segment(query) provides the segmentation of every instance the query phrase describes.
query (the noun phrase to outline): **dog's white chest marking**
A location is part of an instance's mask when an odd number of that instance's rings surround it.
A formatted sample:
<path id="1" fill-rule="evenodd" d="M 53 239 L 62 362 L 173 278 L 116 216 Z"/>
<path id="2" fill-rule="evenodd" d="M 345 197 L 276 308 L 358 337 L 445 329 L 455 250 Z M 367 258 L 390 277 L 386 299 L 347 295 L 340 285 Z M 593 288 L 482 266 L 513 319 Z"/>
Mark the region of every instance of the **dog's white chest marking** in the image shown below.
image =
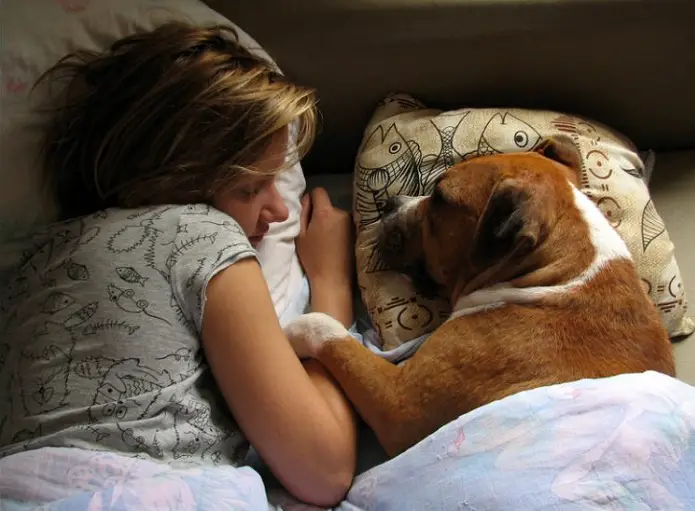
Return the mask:
<path id="1" fill-rule="evenodd" d="M 591 264 L 580 274 L 569 282 L 556 286 L 517 288 L 505 283 L 500 284 L 476 291 L 457 300 L 449 319 L 464 316 L 510 304 L 532 303 L 550 295 L 567 292 L 588 282 L 610 261 L 618 259 L 633 259 L 625 243 L 594 203 L 584 194 L 572 186 L 575 204 L 588 226 L 590 239 L 595 249 L 595 256 Z"/>

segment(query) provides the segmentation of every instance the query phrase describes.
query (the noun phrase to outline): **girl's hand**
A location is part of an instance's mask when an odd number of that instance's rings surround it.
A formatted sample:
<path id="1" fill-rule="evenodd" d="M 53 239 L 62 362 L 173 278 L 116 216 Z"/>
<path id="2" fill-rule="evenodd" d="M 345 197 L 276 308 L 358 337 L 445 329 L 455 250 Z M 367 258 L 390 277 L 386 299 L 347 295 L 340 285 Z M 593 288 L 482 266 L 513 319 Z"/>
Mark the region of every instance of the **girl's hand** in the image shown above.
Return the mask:
<path id="1" fill-rule="evenodd" d="M 351 287 L 354 265 L 354 253 L 353 226 L 350 214 L 333 206 L 325 189 L 316 187 L 310 194 L 306 194 L 301 201 L 302 209 L 300 219 L 300 233 L 296 240 L 296 244 L 298 256 L 313 290 L 316 286 Z"/>
<path id="2" fill-rule="evenodd" d="M 324 188 L 317 188 L 302 198 L 302 210 L 300 220 L 300 233 L 296 241 L 298 257 L 309 279 L 311 295 L 311 307 L 314 312 L 322 312 L 331 316 L 348 327 L 353 323 L 353 304 L 352 291 L 354 264 L 353 226 L 350 214 L 333 206 L 327 193 Z"/>

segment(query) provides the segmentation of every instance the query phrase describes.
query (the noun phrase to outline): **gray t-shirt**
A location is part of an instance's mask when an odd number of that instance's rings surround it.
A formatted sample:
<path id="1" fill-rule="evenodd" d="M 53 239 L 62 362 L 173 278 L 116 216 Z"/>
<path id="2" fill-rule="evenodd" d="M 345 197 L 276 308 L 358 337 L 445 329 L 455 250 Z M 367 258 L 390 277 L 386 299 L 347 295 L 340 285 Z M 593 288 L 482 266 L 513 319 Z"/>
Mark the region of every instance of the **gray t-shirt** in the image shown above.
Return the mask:
<path id="1" fill-rule="evenodd" d="M 110 209 L 93 215 L 48 226 L 30 240 L 22 262 L 0 295 L 0 456 L 44 446 L 68 446 L 112 451 L 135 456 L 149 456 L 175 464 L 240 463 L 248 447 L 214 383 L 199 343 L 207 282 L 219 271 L 241 259 L 257 255 L 239 225 L 229 216 L 206 205 L 162 206 L 133 210 Z"/>

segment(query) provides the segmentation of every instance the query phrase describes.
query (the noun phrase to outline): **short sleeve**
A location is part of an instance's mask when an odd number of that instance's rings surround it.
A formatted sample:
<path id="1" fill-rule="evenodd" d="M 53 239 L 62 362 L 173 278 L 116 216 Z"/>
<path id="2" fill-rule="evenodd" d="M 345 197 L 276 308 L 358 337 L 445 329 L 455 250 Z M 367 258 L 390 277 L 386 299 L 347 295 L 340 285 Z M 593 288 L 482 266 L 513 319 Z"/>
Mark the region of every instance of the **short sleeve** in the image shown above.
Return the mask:
<path id="1" fill-rule="evenodd" d="M 180 218 L 171 251 L 166 261 L 174 296 L 186 319 L 195 327 L 199 335 L 202 330 L 202 320 L 205 306 L 207 283 L 220 271 L 242 259 L 250 257 L 257 258 L 257 254 L 239 225 L 234 219 L 224 213 L 205 205 L 192 205 L 186 207 Z"/>

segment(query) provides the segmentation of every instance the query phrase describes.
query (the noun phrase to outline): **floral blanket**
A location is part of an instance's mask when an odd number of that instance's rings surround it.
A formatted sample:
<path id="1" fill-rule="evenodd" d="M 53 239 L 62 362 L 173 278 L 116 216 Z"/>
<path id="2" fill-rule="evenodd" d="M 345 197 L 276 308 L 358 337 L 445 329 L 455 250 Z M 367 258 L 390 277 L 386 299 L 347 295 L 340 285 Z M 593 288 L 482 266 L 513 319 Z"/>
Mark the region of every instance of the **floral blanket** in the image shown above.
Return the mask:
<path id="1" fill-rule="evenodd" d="M 670 377 L 651 372 L 594 380 L 584 380 L 519 393 L 461 416 L 403 454 L 358 476 L 345 501 L 335 508 L 342 511 L 371 510 L 419 510 L 428 509 L 478 511 L 493 509 L 631 510 L 635 509 L 684 510 L 695 509 L 695 388 Z M 147 460 L 66 448 L 48 448 L 16 454 L 0 460 L 0 510 L 23 511 L 28 509 L 59 510 L 222 510 L 315 509 L 271 494 L 271 505 L 261 477 L 252 468 L 208 467 L 180 470 Z"/>

